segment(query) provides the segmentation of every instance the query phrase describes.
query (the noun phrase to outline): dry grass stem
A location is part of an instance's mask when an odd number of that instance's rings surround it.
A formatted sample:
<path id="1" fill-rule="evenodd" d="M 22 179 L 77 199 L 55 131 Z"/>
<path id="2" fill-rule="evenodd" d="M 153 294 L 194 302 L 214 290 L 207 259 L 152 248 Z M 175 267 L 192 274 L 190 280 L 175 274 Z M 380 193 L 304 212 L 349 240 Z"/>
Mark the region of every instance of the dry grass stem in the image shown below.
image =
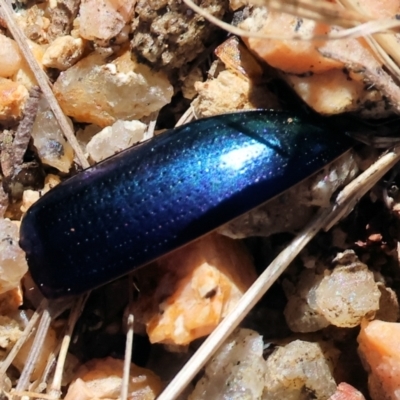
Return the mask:
<path id="1" fill-rule="evenodd" d="M 29 45 L 25 36 L 21 29 L 15 21 L 13 15 L 14 13 L 12 9 L 5 0 L 0 0 L 1 9 L 3 16 L 7 23 L 7 27 L 18 44 L 24 57 L 31 69 L 55 117 L 64 135 L 74 150 L 79 162 L 84 169 L 90 166 L 80 147 L 72 129 L 69 124 L 56 99 L 49 84 L 47 76 L 36 60 L 29 47 Z"/>
<path id="2" fill-rule="evenodd" d="M 34 390 L 40 394 L 43 390 L 40 386 L 42 383 L 46 383 L 50 381 L 50 377 L 53 376 L 53 381 L 56 374 L 55 369 L 57 369 L 56 361 L 59 354 L 64 344 L 64 336 L 59 340 L 57 345 L 50 353 L 48 357 L 47 362 L 41 377 L 29 387 L 33 393 Z M 50 305 L 50 312 L 53 320 L 63 313 L 63 312 L 71 308 L 69 320 L 67 326 L 67 330 L 69 329 L 72 335 L 73 326 L 77 323 L 73 319 L 77 319 L 83 310 L 85 302 L 79 309 L 76 302 L 74 304 L 73 300 L 66 300 L 68 301 L 56 302 L 52 308 Z M 54 396 L 52 393 L 52 398 L 58 398 L 58 396 Z M 84 296 L 84 300 L 86 303 L 86 296 Z M 69 345 L 68 343 L 67 350 L 68 350 Z M 87 296 L 88 297 L 90 293 L 88 293 Z M 58 357 L 62 359 L 62 356 Z M 75 310 L 73 309 L 75 306 Z"/>
<path id="3" fill-rule="evenodd" d="M 396 78 L 399 83 L 400 79 L 400 69 L 398 65 L 394 62 L 385 49 L 381 44 L 382 43 L 378 38 L 378 34 L 374 34 L 376 35 L 366 37 L 364 38 L 368 44 L 371 50 L 375 55 L 378 60 L 385 66 L 392 76 Z M 387 36 L 389 35 L 384 35 Z"/>
<path id="4" fill-rule="evenodd" d="M 158 117 L 159 113 L 160 112 L 152 112 L 147 118 L 148 122 L 146 131 L 144 135 L 144 140 L 147 140 L 152 138 L 153 136 L 154 138 L 154 133 Z"/>
<path id="5" fill-rule="evenodd" d="M 71 310 L 67 326 L 67 330 L 64 335 L 58 357 L 57 364 L 52 383 L 48 392 L 50 396 L 55 397 L 59 397 L 61 393 L 61 385 L 65 362 L 71 339 L 71 337 L 77 321 L 80 316 L 81 315 L 87 300 L 90 294 L 90 292 L 79 297 L 74 304 Z"/>
<path id="6" fill-rule="evenodd" d="M 33 392 L 31 391 L 14 391 L 13 394 L 15 396 L 21 397 L 36 398 L 46 400 L 58 400 L 61 399 L 57 397 L 57 398 L 51 396 L 47 394 Z"/>
<path id="7" fill-rule="evenodd" d="M 193 108 L 191 105 L 180 118 L 176 124 L 175 127 L 178 127 L 185 124 L 190 122 L 196 118 L 194 112 Z"/>
<path id="8" fill-rule="evenodd" d="M 384 60 L 385 58 L 385 64 L 390 70 L 392 67 L 394 65 L 395 76 L 400 80 L 400 67 L 399 69 L 400 61 L 400 44 L 396 36 L 387 34 L 374 34 L 373 37 L 382 49 L 382 51 L 385 55 Z"/>
<path id="9" fill-rule="evenodd" d="M 396 37 L 390 34 L 374 34 L 373 37 L 365 37 L 371 49 L 379 59 L 381 59 L 393 76 L 396 76 L 400 81 L 400 68 L 397 66 L 400 65 L 400 45 Z M 366 16 L 366 12 L 357 0 L 341 0 L 339 3 L 345 7 L 358 13 Z M 380 24 L 383 31 L 383 21 L 374 21 Z M 365 30 L 365 36 L 368 34 Z"/>
<path id="10" fill-rule="evenodd" d="M 133 300 L 133 278 L 132 274 L 129 274 L 128 281 L 128 292 L 129 298 L 128 305 L 127 328 L 125 351 L 124 359 L 123 374 L 121 386 L 121 395 L 120 393 L 121 400 L 128 400 L 129 382 L 130 378 L 131 358 L 133 348 L 134 330 L 134 315 L 132 310 Z"/>
<path id="11" fill-rule="evenodd" d="M 385 154 L 366 170 L 350 183 L 340 192 L 335 201 L 335 206 L 331 213 L 330 218 L 326 223 L 325 230 L 328 230 L 341 219 L 350 213 L 354 207 L 365 194 L 389 171 L 398 163 L 400 162 L 400 145 L 397 145 L 389 152 Z"/>
<path id="12" fill-rule="evenodd" d="M 272 10 L 287 13 L 297 17 L 315 19 L 313 20 L 339 25 L 345 27 L 350 27 L 361 22 L 366 22 L 370 20 L 365 14 L 356 9 L 350 9 L 343 8 L 334 3 L 326 2 L 316 2 L 313 0 L 297 0 L 293 1 L 269 0 L 251 0 L 251 3 L 260 6 L 265 6 Z"/>
<path id="13" fill-rule="evenodd" d="M 31 348 L 27 358 L 26 363 L 18 381 L 17 385 L 15 389 L 16 392 L 24 391 L 28 386 L 30 382 L 30 377 L 34 369 L 38 359 L 43 347 L 44 341 L 48 332 L 50 326 L 51 318 L 49 310 L 45 304 L 42 314 L 40 322 Z M 12 398 L 15 400 L 19 397 L 13 394 Z"/>
<path id="14" fill-rule="evenodd" d="M 13 347 L 12 349 L 0 366 L 0 382 L 4 382 L 5 375 L 7 370 L 12 363 L 15 357 L 21 348 L 27 340 L 36 324 L 43 311 L 44 307 L 47 302 L 44 299 L 32 316 L 23 332 L 21 336 Z"/>
<path id="15" fill-rule="evenodd" d="M 368 21 L 360 25 L 358 20 L 353 20 L 352 28 L 330 32 L 325 35 L 301 34 L 275 35 L 267 35 L 263 33 L 244 30 L 226 23 L 211 15 L 205 10 L 196 5 L 192 0 L 183 0 L 185 4 L 210 22 L 232 34 L 243 37 L 248 37 L 264 39 L 287 40 L 335 40 L 347 38 L 355 38 L 379 32 L 387 32 L 400 26 L 400 21 L 392 18 L 388 19 Z M 300 15 L 294 11 L 289 13 L 300 17 L 327 22 L 325 17 L 319 14 L 320 18 L 315 15 Z M 341 25 L 338 20 L 337 25 L 343 26 L 343 22 Z"/>

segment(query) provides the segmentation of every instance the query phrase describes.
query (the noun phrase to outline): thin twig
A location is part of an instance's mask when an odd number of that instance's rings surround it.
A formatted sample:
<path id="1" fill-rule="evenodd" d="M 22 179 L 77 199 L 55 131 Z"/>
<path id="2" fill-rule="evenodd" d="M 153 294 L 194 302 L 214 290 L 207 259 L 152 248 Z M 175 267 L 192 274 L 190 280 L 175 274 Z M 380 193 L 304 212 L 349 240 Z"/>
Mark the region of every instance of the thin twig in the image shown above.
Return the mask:
<path id="1" fill-rule="evenodd" d="M 148 125 L 143 137 L 143 141 L 148 140 L 154 137 L 154 133 L 158 117 L 159 113 L 158 111 L 150 114 L 151 115 L 147 118 L 148 122 Z"/>
<path id="2" fill-rule="evenodd" d="M 385 154 L 366 170 L 349 184 L 340 192 L 335 201 L 336 207 L 333 209 L 324 229 L 328 230 L 341 219 L 348 215 L 363 196 L 389 171 L 398 163 L 400 162 L 400 145 L 397 145 L 393 150 Z"/>
<path id="3" fill-rule="evenodd" d="M 63 336 L 57 343 L 57 345 L 54 349 L 50 351 L 45 368 L 40 378 L 30 386 L 30 392 L 41 393 L 42 391 L 41 383 L 47 383 L 51 374 L 53 373 L 56 367 L 56 359 L 61 350 L 62 344 Z M 58 301 L 52 305 L 50 312 L 53 320 L 67 310 L 73 308 L 74 304 L 73 300 L 71 299 L 65 301 Z"/>
<path id="4" fill-rule="evenodd" d="M 374 54 L 379 62 L 385 65 L 386 69 L 393 75 L 391 76 L 396 77 L 398 82 L 400 81 L 400 68 L 388 53 L 384 46 L 381 45 L 385 42 L 388 45 L 388 41 L 384 41 L 382 35 L 376 34 L 372 36 L 367 36 L 364 38 L 368 44 L 371 50 Z M 396 42 L 396 38 L 393 35 L 392 39 Z"/>
<path id="5" fill-rule="evenodd" d="M 382 59 L 390 73 L 400 80 L 400 69 L 398 65 L 400 62 L 400 46 L 396 37 L 392 34 L 375 34 L 372 36 L 365 36 L 364 38 L 369 45 L 372 51 L 376 55 L 378 59 Z M 366 10 L 362 8 L 362 4 L 358 1 L 354 0 L 339 0 L 339 3 L 348 9 L 361 14 L 365 15 L 369 18 Z"/>
<path id="6" fill-rule="evenodd" d="M 8 28 L 19 46 L 24 57 L 32 71 L 43 93 L 46 98 L 63 133 L 75 152 L 80 163 L 83 168 L 88 168 L 89 164 L 82 151 L 72 129 L 68 123 L 67 119 L 57 101 L 52 91 L 46 75 L 35 58 L 30 49 L 26 37 L 14 19 L 14 13 L 11 7 L 7 4 L 5 0 L 0 0 L 0 4 L 3 16 L 7 23 Z"/>
<path id="7" fill-rule="evenodd" d="M 67 326 L 67 330 L 63 338 L 62 343 L 58 357 L 57 362 L 56 368 L 53 379 L 52 383 L 48 392 L 49 395 L 55 397 L 60 397 L 61 393 L 61 385 L 65 362 L 71 339 L 71 337 L 77 321 L 82 312 L 88 298 L 90 294 L 90 292 L 79 297 L 72 308 L 70 314 Z"/>
<path id="8" fill-rule="evenodd" d="M 30 391 L 36 393 L 43 393 L 43 382 L 47 386 L 47 382 L 50 382 L 50 376 L 52 376 L 55 369 L 58 354 L 60 350 L 62 338 L 57 341 L 57 346 L 52 350 L 49 353 L 47 360 L 46 365 L 40 378 L 38 379 L 30 385 Z"/>
<path id="9" fill-rule="evenodd" d="M 35 336 L 32 346 L 29 353 L 24 367 L 16 387 L 14 391 L 24 391 L 28 386 L 30 382 L 30 378 L 42 351 L 43 345 L 48 332 L 50 326 L 51 318 L 49 310 L 45 303 L 43 310 L 41 318 L 38 329 Z M 14 400 L 15 400 L 17 396 L 12 395 Z"/>
<path id="10" fill-rule="evenodd" d="M 47 394 L 42 393 L 38 393 L 30 391 L 16 391 L 16 390 L 12 392 L 12 395 L 20 397 L 36 398 L 46 400 L 58 400 L 61 398 L 57 397 L 55 398 Z"/>
<path id="11" fill-rule="evenodd" d="M 268 35 L 264 33 L 255 31 L 248 31 L 231 25 L 220 20 L 212 15 L 206 10 L 198 6 L 191 0 L 183 0 L 185 4 L 207 20 L 217 26 L 235 35 L 243 37 L 264 39 L 287 40 L 297 40 L 301 41 L 318 40 L 336 40 L 340 39 L 361 37 L 366 35 L 381 32 L 386 32 L 399 27 L 400 25 L 400 21 L 394 18 L 369 21 L 359 25 L 356 19 L 352 25 L 357 25 L 351 28 L 336 31 L 332 31 L 324 35 L 309 33 L 290 33 L 287 35 Z M 310 16 L 302 16 L 310 19 L 319 20 L 314 16 L 308 15 Z"/>
<path id="12" fill-rule="evenodd" d="M 344 27 L 349 26 L 353 26 L 361 22 L 369 21 L 370 19 L 366 17 L 364 13 L 360 13 L 357 9 L 348 9 L 342 8 L 335 3 L 329 2 L 317 2 L 314 0 L 298 0 L 292 1 L 270 0 L 254 0 L 251 2 L 260 6 L 265 6 L 269 9 L 293 15 L 296 17 L 308 18 L 321 21 L 326 23 L 339 25 Z"/>
<path id="13" fill-rule="evenodd" d="M 0 366 L 0 382 L 3 382 L 6 372 L 9 367 L 13 361 L 15 357 L 26 341 L 30 335 L 39 318 L 40 317 L 44 307 L 47 302 L 43 300 L 42 302 L 34 313 L 30 319 L 21 336 L 13 347 L 10 352 Z"/>
<path id="14" fill-rule="evenodd" d="M 133 296 L 132 292 L 133 286 L 133 281 L 132 274 L 129 274 L 128 279 L 128 294 L 129 298 L 128 305 L 127 330 L 125 352 L 123 372 L 123 377 L 121 387 L 121 400 L 127 400 L 128 398 L 129 387 L 130 373 L 132 353 L 133 346 L 134 330 L 134 326 L 133 301 Z"/>
<path id="15" fill-rule="evenodd" d="M 195 117 L 193 108 L 191 105 L 180 118 L 176 124 L 175 127 L 178 127 L 184 124 L 191 122 Z"/>

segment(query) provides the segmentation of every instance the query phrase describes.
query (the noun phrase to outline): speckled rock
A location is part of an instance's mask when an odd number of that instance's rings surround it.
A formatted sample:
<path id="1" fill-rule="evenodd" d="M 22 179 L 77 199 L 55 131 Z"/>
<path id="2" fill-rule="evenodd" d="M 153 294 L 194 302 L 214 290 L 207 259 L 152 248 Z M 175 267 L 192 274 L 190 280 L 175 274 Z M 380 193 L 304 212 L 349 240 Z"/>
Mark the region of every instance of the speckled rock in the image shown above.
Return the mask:
<path id="1" fill-rule="evenodd" d="M 187 400 L 234 399 L 240 400 L 261 399 L 262 394 L 264 387 L 264 375 L 266 371 L 266 365 L 263 358 L 263 342 L 262 337 L 257 332 L 247 329 L 238 329 L 232 334 L 213 357 L 206 367 L 204 376 L 197 383 L 195 389 Z"/>
<path id="2" fill-rule="evenodd" d="M 215 27 L 200 16 L 196 14 L 183 3 L 173 0 L 139 0 L 135 8 L 137 16 L 133 23 L 133 37 L 131 44 L 133 52 L 159 68 L 165 67 L 169 69 L 178 68 L 193 60 L 196 56 L 205 50 L 207 44 L 211 43 L 215 34 Z M 212 15 L 218 18 L 222 18 L 229 7 L 226 0 L 195 0 L 197 4 Z"/>
<path id="3" fill-rule="evenodd" d="M 28 267 L 26 261 L 24 253 L 18 244 L 19 238 L 18 227 L 11 221 L 7 219 L 0 219 L 0 293 L 3 293 L 18 286 L 19 282 L 27 271 Z"/>
<path id="4" fill-rule="evenodd" d="M 282 347 L 277 347 L 266 361 L 265 387 L 262 400 L 293 400 L 306 399 L 301 394 L 308 393 L 312 393 L 315 399 L 326 400 L 336 391 L 336 385 L 331 370 L 332 366 L 330 362 L 335 354 L 334 349 L 331 349 L 328 357 L 326 357 L 326 349 L 323 349 L 319 343 L 314 343 L 298 340 L 296 340 Z"/>

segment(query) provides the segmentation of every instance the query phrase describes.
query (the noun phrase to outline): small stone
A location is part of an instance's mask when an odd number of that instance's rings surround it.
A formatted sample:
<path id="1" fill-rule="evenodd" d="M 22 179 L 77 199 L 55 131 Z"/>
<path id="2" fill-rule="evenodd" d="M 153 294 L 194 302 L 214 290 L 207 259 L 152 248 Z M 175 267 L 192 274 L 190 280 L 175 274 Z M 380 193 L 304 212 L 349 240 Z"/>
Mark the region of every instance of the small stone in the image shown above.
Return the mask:
<path id="1" fill-rule="evenodd" d="M 382 307 L 381 315 L 385 315 L 389 319 L 395 319 L 399 311 L 396 295 L 382 284 L 378 287 L 373 274 L 366 265 L 360 262 L 352 249 L 338 254 L 334 261 L 340 264 L 331 271 L 326 269 L 323 274 L 319 274 L 314 270 L 304 270 L 300 275 L 299 281 L 295 286 L 284 280 L 284 287 L 288 300 L 284 313 L 289 327 L 293 332 L 313 332 L 324 328 L 330 324 L 340 327 L 350 328 L 359 325 L 364 317 L 371 318 Z"/>
<path id="2" fill-rule="evenodd" d="M 53 89 L 59 103 L 65 113 L 81 122 L 93 123 L 103 127 L 111 125 L 119 119 L 124 120 L 139 119 L 161 109 L 165 104 L 169 103 L 173 94 L 173 89 L 165 75 L 160 72 L 155 72 L 145 65 L 139 63 L 135 60 L 131 60 L 130 52 L 126 51 L 121 56 L 106 64 L 104 59 L 98 53 L 93 53 L 81 60 L 72 67 L 62 73 L 55 83 Z"/>
<path id="3" fill-rule="evenodd" d="M 298 282 L 296 286 L 292 286 L 288 281 L 284 281 L 284 288 L 288 298 L 288 301 L 284 311 L 286 321 L 290 329 L 294 332 L 315 332 L 328 326 L 329 322 L 319 310 L 315 306 L 314 302 L 312 301 L 315 297 L 315 291 L 323 278 L 323 276 L 316 274 L 314 270 L 309 270 L 305 269 L 301 274 Z"/>
<path id="4" fill-rule="evenodd" d="M 195 83 L 202 80 L 203 79 L 202 74 L 202 72 L 200 68 L 193 68 L 190 72 L 189 74 L 184 81 L 182 87 L 182 93 L 183 97 L 190 100 L 197 96 L 197 92 L 195 88 Z"/>
<path id="5" fill-rule="evenodd" d="M 265 387 L 262 399 L 265 400 L 299 399 L 304 398 L 301 394 L 308 393 L 312 393 L 315 399 L 328 399 L 336 390 L 336 384 L 331 372 L 331 366 L 324 354 L 326 352 L 322 348 L 319 343 L 312 343 L 300 340 L 296 340 L 284 346 L 277 348 L 266 361 L 267 368 L 265 376 Z"/>
<path id="6" fill-rule="evenodd" d="M 298 76 L 290 74 L 286 75 L 286 79 L 296 92 L 306 103 L 310 105 L 319 113 L 328 115 L 354 111 L 358 109 L 359 100 L 362 96 L 364 85 L 362 80 L 355 80 L 349 79 L 348 73 L 340 69 L 333 69 L 320 74 L 315 74 L 308 76 Z"/>
<path id="7" fill-rule="evenodd" d="M 248 1 L 246 0 L 230 0 L 229 2 L 231 11 L 232 10 L 235 11 L 248 5 Z"/>
<path id="8" fill-rule="evenodd" d="M 0 76 L 5 78 L 10 77 L 15 74 L 20 67 L 22 63 L 22 59 L 20 53 L 17 43 L 13 40 L 9 38 L 4 35 L 0 34 Z"/>
<path id="9" fill-rule="evenodd" d="M 394 322 L 398 321 L 399 315 L 399 304 L 398 299 L 396 293 L 393 289 L 385 286 L 382 282 L 378 282 L 377 285 L 380 292 L 381 293 L 379 305 L 379 309 L 374 317 L 377 319 L 388 322 Z"/>
<path id="10" fill-rule="evenodd" d="M 88 158 L 89 156 L 86 149 L 87 144 L 89 143 L 92 138 L 102 130 L 103 129 L 94 124 L 89 124 L 82 128 L 83 129 L 78 129 L 76 133 L 76 137 L 81 148 L 84 153 L 85 153 L 85 157 Z"/>
<path id="11" fill-rule="evenodd" d="M 338 386 L 336 392 L 327 400 L 365 400 L 365 398 L 361 392 L 360 392 L 352 386 L 344 382 L 341 382 Z"/>
<path id="12" fill-rule="evenodd" d="M 28 210 L 30 206 L 36 202 L 42 195 L 46 193 L 61 182 L 60 177 L 52 174 L 48 174 L 45 179 L 45 184 L 43 189 L 39 191 L 32 190 L 28 189 L 23 192 L 22 201 L 20 209 L 24 214 Z"/>
<path id="13" fill-rule="evenodd" d="M 24 213 L 29 209 L 31 205 L 35 203 L 40 197 L 40 195 L 39 191 L 28 189 L 23 192 L 22 200 L 22 204 L 21 205 L 20 210 Z"/>
<path id="14" fill-rule="evenodd" d="M 26 5 L 28 2 L 24 0 L 25 6 L 18 7 L 18 12 L 15 13 L 15 17 L 18 24 L 21 29 L 23 29 L 25 36 L 31 40 L 40 43 L 47 43 L 48 36 L 47 32 L 50 24 L 50 21 L 44 7 L 38 4 L 32 4 L 32 2 L 28 8 Z"/>
<path id="15" fill-rule="evenodd" d="M 20 285 L 19 286 L 0 294 L 0 315 L 4 316 L 6 315 L 18 313 L 23 313 L 24 311 L 18 309 L 22 306 L 24 301 L 23 292 Z"/>
<path id="16" fill-rule="evenodd" d="M 276 109 L 280 107 L 275 96 L 263 85 L 254 86 L 252 82 L 243 75 L 239 75 L 229 70 L 225 70 L 220 73 L 216 79 L 211 79 L 204 82 L 195 82 L 195 88 L 199 94 L 192 104 L 196 115 L 204 117 L 240 110 L 260 108 L 269 109 Z"/>
<path id="17" fill-rule="evenodd" d="M 125 149 L 142 140 L 146 129 L 146 125 L 139 121 L 123 121 L 119 120 L 112 125 L 112 126 L 104 128 L 103 130 L 94 136 L 86 146 L 86 150 L 93 161 L 98 162 L 115 154 Z"/>
<path id="18" fill-rule="evenodd" d="M 18 244 L 19 240 L 19 236 L 18 227 L 11 221 L 7 219 L 0 219 L 0 294 L 12 289 L 18 286 L 20 281 L 27 271 L 28 267 L 26 261 L 25 254 Z"/>
<path id="19" fill-rule="evenodd" d="M 63 71 L 69 68 L 73 65 L 82 57 L 85 47 L 85 42 L 80 38 L 74 38 L 71 36 L 68 35 L 56 38 L 49 46 L 46 50 L 43 56 L 42 62 L 45 67 L 50 68 L 55 68 Z"/>
<path id="20" fill-rule="evenodd" d="M 110 357 L 103 359 L 94 359 L 89 361 L 80 367 L 76 373 L 75 378 L 69 387 L 66 395 L 65 400 L 74 400 L 78 399 L 82 400 L 107 399 L 111 400 L 120 398 L 123 370 L 123 360 L 114 359 Z M 128 398 L 140 400 L 152 400 L 156 398 L 161 391 L 162 387 L 161 380 L 150 370 L 131 364 L 128 387 Z"/>
<path id="21" fill-rule="evenodd" d="M 216 26 L 194 12 L 183 2 L 172 0 L 137 0 L 135 7 L 135 17 L 132 22 L 132 31 L 131 50 L 141 58 L 145 59 L 157 69 L 180 69 L 189 65 L 198 55 L 203 53 L 215 40 Z M 204 11 L 221 20 L 228 9 L 228 2 L 217 0 L 202 0 L 199 4 Z"/>
<path id="22" fill-rule="evenodd" d="M 255 57 L 239 39 L 237 36 L 232 36 L 226 40 L 215 49 L 215 54 L 224 64 L 227 69 L 240 75 L 246 76 L 255 83 L 254 81 L 261 81 L 264 73 L 264 69 Z"/>
<path id="23" fill-rule="evenodd" d="M 315 290 L 315 305 L 327 320 L 332 324 L 339 327 L 345 327 L 350 328 L 359 325 L 364 317 L 371 318 L 379 308 L 379 302 L 381 293 L 374 279 L 373 273 L 369 271 L 367 266 L 359 261 L 354 252 L 349 250 L 339 254 L 336 259 L 340 264 L 333 269 L 332 273 L 327 272 L 317 288 Z"/>
<path id="24" fill-rule="evenodd" d="M 25 104 L 29 96 L 28 89 L 27 91 L 26 87 L 16 82 L 0 77 L 0 121 L 5 122 L 5 121 L 9 122 L 13 121 L 22 117 Z"/>
<path id="25" fill-rule="evenodd" d="M 64 138 L 61 130 L 55 118 L 46 101 L 42 100 L 39 106 L 39 110 L 32 129 L 32 136 L 40 158 L 42 162 L 55 168 L 62 172 L 68 172 L 72 166 L 74 154 L 71 146 Z"/>
<path id="26" fill-rule="evenodd" d="M 191 342 L 203 336 L 210 334 L 225 316 L 239 303 L 240 299 L 256 278 L 256 272 L 251 258 L 246 249 L 237 241 L 215 234 L 210 234 L 161 259 L 153 268 L 145 268 L 138 270 L 135 279 L 142 291 L 133 305 L 135 322 L 145 325 L 148 336 L 151 343 L 162 343 L 174 346 L 186 346 Z M 157 279 L 158 285 L 154 286 L 154 279 Z"/>
<path id="27" fill-rule="evenodd" d="M 118 35 L 124 27 L 132 18 L 136 0 L 115 0 L 111 1 L 107 0 L 82 0 L 80 7 L 80 36 L 88 40 L 104 40 L 106 41 Z"/>
<path id="28" fill-rule="evenodd" d="M 264 377 L 266 366 L 263 357 L 263 349 L 264 343 L 261 335 L 256 332 L 249 329 L 238 329 L 232 334 L 213 357 L 206 367 L 204 376 L 198 381 L 194 390 L 187 400 L 231 399 L 261 399 L 264 387 Z"/>
<path id="29" fill-rule="evenodd" d="M 400 378 L 400 323 L 387 322 L 376 320 L 369 322 L 364 320 L 361 326 L 361 330 L 357 340 L 359 344 L 358 352 L 368 373 L 368 392 L 371 399 L 376 400 L 394 400 L 399 398 Z"/>

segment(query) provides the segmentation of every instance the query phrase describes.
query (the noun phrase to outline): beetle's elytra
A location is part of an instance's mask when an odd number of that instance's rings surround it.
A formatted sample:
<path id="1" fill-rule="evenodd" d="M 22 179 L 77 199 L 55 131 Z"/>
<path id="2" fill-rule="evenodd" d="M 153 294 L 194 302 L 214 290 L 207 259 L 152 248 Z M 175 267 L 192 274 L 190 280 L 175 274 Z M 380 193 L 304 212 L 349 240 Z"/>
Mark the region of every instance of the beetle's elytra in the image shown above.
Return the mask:
<path id="1" fill-rule="evenodd" d="M 213 230 L 274 197 L 317 171 L 349 149 L 352 143 L 350 139 L 326 126 L 305 121 L 286 112 L 250 111 L 217 116 L 197 121 L 169 131 L 151 140 L 116 155 L 58 185 L 33 205 L 22 220 L 20 244 L 25 251 L 32 276 L 45 296 L 52 298 L 78 294 L 101 285 L 180 247 Z"/>

